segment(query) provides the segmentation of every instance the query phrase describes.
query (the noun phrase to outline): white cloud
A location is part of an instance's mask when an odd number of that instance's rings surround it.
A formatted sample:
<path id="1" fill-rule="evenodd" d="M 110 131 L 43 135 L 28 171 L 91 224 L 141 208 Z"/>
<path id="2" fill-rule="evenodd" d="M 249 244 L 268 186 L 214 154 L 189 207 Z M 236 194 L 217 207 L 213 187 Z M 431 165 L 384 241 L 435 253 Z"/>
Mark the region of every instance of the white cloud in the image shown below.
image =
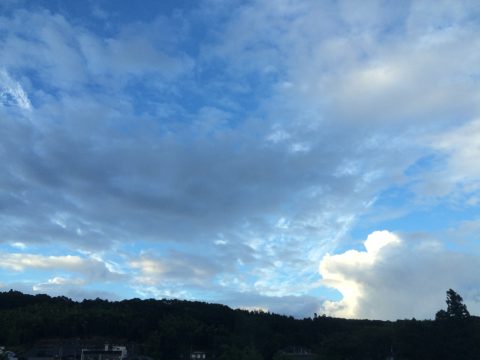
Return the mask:
<path id="1" fill-rule="evenodd" d="M 27 247 L 27 245 L 21 242 L 13 242 L 15 243 L 11 243 L 10 245 L 15 248 L 22 250 L 25 250 Z"/>
<path id="2" fill-rule="evenodd" d="M 22 271 L 28 268 L 37 268 L 41 269 L 52 268 L 65 268 L 72 269 L 78 268 L 85 264 L 85 260 L 77 256 L 68 255 L 64 256 L 46 256 L 34 254 L 2 253 L 0 256 L 1 261 L 0 264 L 1 267 L 11 269 L 15 271 Z"/>
<path id="3" fill-rule="evenodd" d="M 480 311 L 480 279 L 477 268 L 480 257 L 446 249 L 438 241 L 412 237 L 406 240 L 388 231 L 376 231 L 369 235 L 364 243 L 365 251 L 350 250 L 337 255 L 327 255 L 322 259 L 319 269 L 325 285 L 339 291 L 343 295 L 339 301 L 324 301 L 323 310 L 326 314 L 339 317 L 387 319 L 410 318 L 432 318 L 438 310 L 444 307 L 445 291 L 452 287 L 464 297 L 467 305 L 473 313 Z"/>
<path id="4" fill-rule="evenodd" d="M 476 119 L 463 125 L 464 126 L 454 128 L 431 137 L 429 140 L 430 146 L 445 158 L 445 163 L 432 171 L 426 171 L 425 176 L 424 183 L 422 187 L 423 192 L 434 195 L 443 196 L 450 194 L 458 194 L 459 191 L 467 195 L 466 202 L 475 205 L 480 191 L 480 167 L 477 165 L 480 158 L 480 120 Z"/>
<path id="5" fill-rule="evenodd" d="M 0 69 L 0 104 L 4 105 L 8 105 L 12 102 L 19 107 L 26 110 L 32 110 L 32 105 L 29 98 L 27 94 L 24 90 L 20 83 L 12 79 L 8 73 L 4 70 Z"/>
<path id="6" fill-rule="evenodd" d="M 46 282 L 36 284 L 32 286 L 33 291 L 50 291 L 56 288 L 64 288 L 71 286 L 80 286 L 86 283 L 83 279 L 68 278 L 57 276 L 47 280 Z"/>
<path id="7" fill-rule="evenodd" d="M 366 296 L 362 282 L 352 277 L 352 272 L 357 272 L 361 273 L 367 269 L 373 268 L 381 256 L 381 252 L 384 247 L 397 245 L 400 241 L 397 236 L 386 231 L 378 231 L 369 235 L 364 244 L 366 251 L 351 250 L 339 255 L 325 255 L 320 264 L 320 273 L 323 279 L 323 285 L 337 289 L 342 295 L 342 300 L 338 302 L 327 301 L 324 303 L 325 311 L 329 314 L 342 317 L 357 317 L 362 312 L 360 300 Z"/>

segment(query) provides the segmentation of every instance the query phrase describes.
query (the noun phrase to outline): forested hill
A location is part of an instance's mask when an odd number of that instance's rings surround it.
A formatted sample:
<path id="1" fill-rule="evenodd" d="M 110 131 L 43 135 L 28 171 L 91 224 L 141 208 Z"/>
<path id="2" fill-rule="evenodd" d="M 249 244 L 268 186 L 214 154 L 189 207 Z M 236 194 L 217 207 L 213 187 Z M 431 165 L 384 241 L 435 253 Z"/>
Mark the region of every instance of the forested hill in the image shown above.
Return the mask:
<path id="1" fill-rule="evenodd" d="M 321 359 L 384 359 L 393 354 L 396 359 L 480 359 L 480 319 L 470 316 L 457 319 L 444 311 L 436 321 L 401 320 L 394 322 L 338 319 L 323 316 L 298 320 L 290 317 L 267 313 L 235 310 L 223 305 L 177 300 L 144 300 L 136 299 L 113 302 L 99 299 L 76 302 L 64 297 L 50 297 L 46 295 L 28 295 L 13 291 L 0 293 L 0 345 L 25 349 L 41 339 L 84 338 L 101 337 L 138 343 L 138 351 L 158 359 L 179 359 L 193 349 L 204 350 L 213 358 L 224 360 L 265 360 L 282 358 L 279 351 L 292 346 L 308 348 Z"/>

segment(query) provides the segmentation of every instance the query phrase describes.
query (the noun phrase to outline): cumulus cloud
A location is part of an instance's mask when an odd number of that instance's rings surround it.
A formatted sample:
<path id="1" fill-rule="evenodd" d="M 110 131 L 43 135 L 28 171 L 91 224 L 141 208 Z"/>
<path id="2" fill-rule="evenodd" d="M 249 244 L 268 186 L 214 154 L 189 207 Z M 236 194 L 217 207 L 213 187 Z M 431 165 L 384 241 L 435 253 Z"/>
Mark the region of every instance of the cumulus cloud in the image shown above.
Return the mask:
<path id="1" fill-rule="evenodd" d="M 447 249 L 436 240 L 397 235 L 388 231 L 376 231 L 369 235 L 364 244 L 364 250 L 351 250 L 335 255 L 327 255 L 322 259 L 319 269 L 325 285 L 339 291 L 343 297 L 338 301 L 325 301 L 322 306 L 326 314 L 339 317 L 358 318 L 398 319 L 403 318 L 434 318 L 435 312 L 444 307 L 445 291 L 451 287 L 459 292 L 465 299 L 467 305 L 474 313 L 480 310 L 480 278 L 476 269 L 480 256 Z"/>

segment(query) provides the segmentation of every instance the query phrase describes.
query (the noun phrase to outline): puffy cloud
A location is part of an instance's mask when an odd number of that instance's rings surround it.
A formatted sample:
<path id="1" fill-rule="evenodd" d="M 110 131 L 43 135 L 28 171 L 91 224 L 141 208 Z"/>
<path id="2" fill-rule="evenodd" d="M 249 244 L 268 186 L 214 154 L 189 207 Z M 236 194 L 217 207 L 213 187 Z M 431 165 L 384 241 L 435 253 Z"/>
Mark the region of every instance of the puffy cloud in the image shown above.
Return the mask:
<path id="1" fill-rule="evenodd" d="M 468 306 L 474 313 L 480 310 L 480 278 L 476 269 L 480 256 L 450 250 L 444 247 L 437 241 L 431 239 L 411 236 L 405 239 L 388 231 L 376 231 L 369 235 L 364 243 L 365 251 L 351 250 L 335 255 L 326 255 L 322 260 L 319 268 L 325 285 L 338 290 L 343 297 L 337 301 L 324 301 L 323 310 L 329 315 L 341 317 L 390 319 L 407 318 L 432 318 L 438 310 L 444 307 L 445 290 L 452 288 L 462 294 Z"/>

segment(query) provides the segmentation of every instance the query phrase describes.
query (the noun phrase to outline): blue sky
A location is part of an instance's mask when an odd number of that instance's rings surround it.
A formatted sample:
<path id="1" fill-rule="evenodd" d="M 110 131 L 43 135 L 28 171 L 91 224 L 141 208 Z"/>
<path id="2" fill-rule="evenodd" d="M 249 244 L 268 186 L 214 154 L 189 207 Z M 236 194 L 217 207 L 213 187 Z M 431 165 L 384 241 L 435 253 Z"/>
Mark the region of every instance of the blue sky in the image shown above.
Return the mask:
<path id="1" fill-rule="evenodd" d="M 0 289 L 69 296 L 75 299 L 102 297 L 112 299 L 139 297 L 195 299 L 223 303 L 237 308 L 262 309 L 302 317 L 315 313 L 354 318 L 430 318 L 444 305 L 445 291 L 451 287 L 461 294 L 472 313 L 480 313 L 480 211 L 480 35 L 480 7 L 476 1 L 217 1 L 8 1 L 0 3 L 0 174 Z"/>

